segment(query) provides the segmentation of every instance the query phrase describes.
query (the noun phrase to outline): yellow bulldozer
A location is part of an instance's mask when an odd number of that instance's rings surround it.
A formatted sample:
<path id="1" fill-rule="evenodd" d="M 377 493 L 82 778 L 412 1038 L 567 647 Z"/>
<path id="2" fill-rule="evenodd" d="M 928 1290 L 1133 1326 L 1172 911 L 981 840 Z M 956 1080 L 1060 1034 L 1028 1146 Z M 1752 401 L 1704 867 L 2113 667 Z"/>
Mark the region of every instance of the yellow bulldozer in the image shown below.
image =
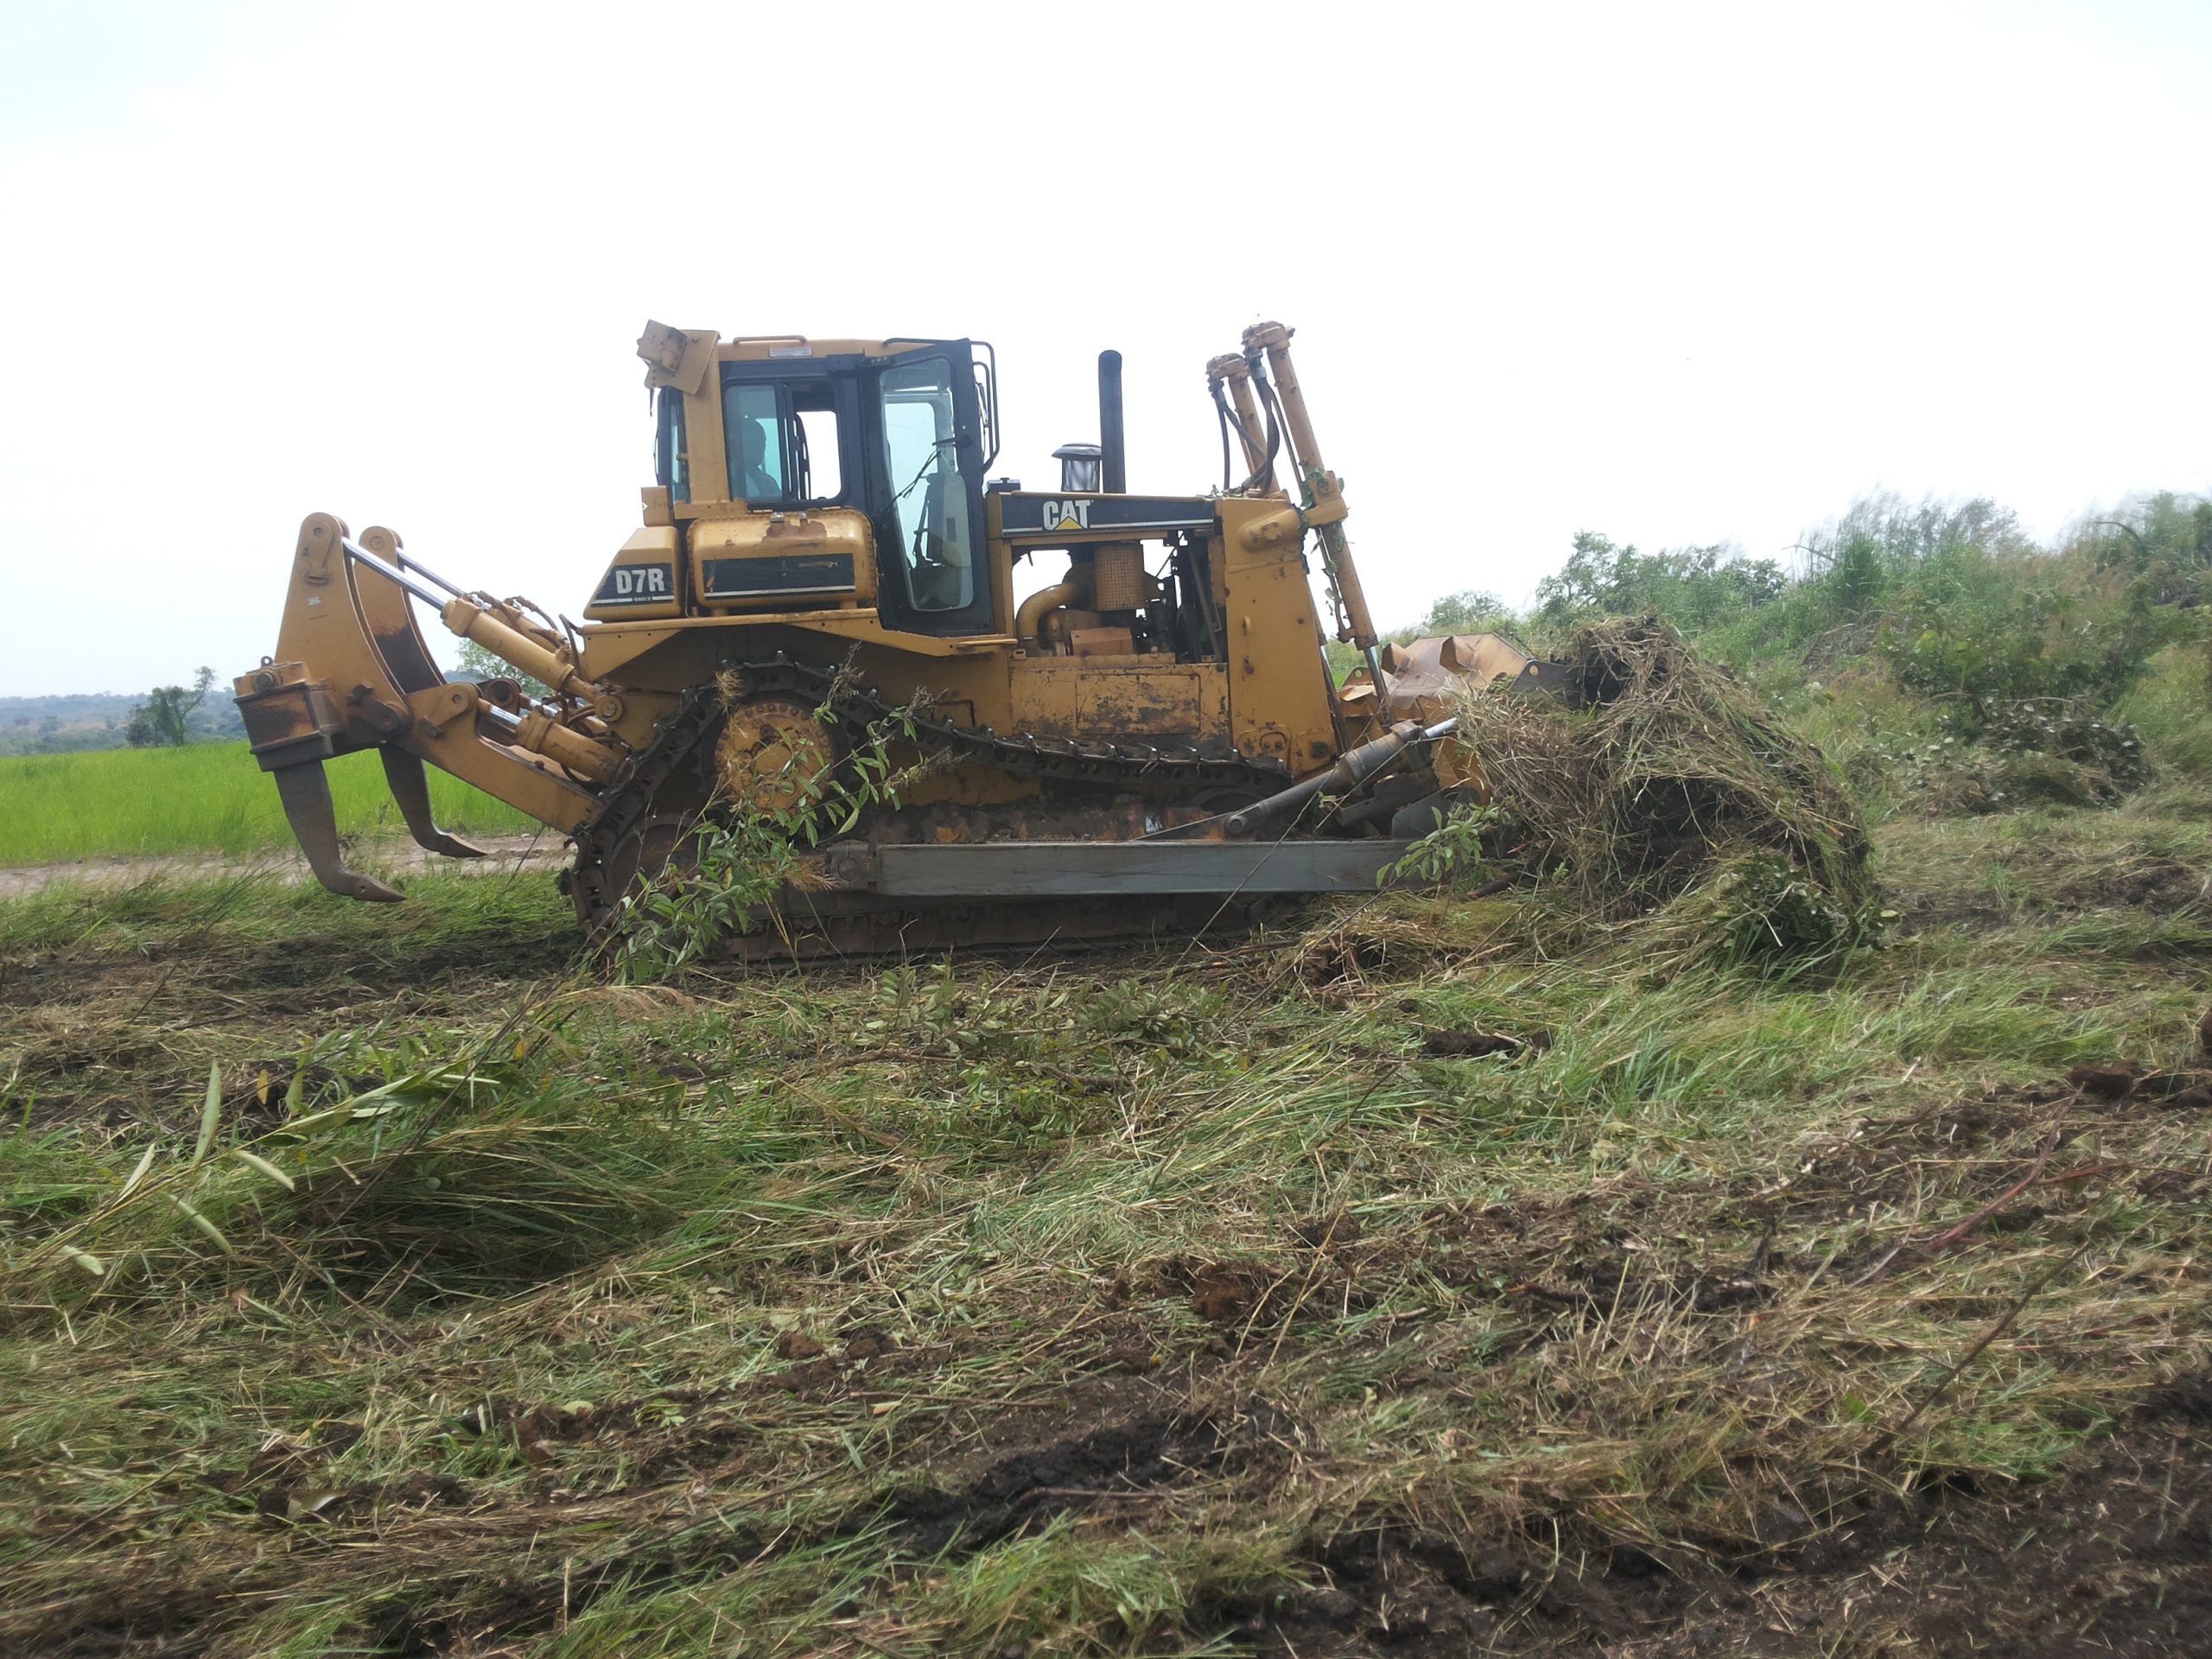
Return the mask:
<path id="1" fill-rule="evenodd" d="M 1222 429 L 1223 484 L 1198 495 L 1132 494 L 1126 484 L 1119 354 L 1100 355 L 1100 442 L 1064 445 L 1056 488 L 989 476 L 1001 446 L 995 353 L 982 340 L 734 338 L 649 323 L 638 346 L 654 397 L 656 470 L 638 528 L 615 554 L 578 623 L 452 583 L 411 554 L 397 533 L 315 513 L 301 527 L 276 654 L 235 683 L 247 734 L 318 879 L 334 893 L 380 901 L 402 895 L 344 861 L 323 761 L 373 747 L 415 840 L 455 858 L 480 855 L 433 820 L 426 761 L 512 804 L 574 844 L 566 890 L 594 934 L 620 931 L 631 894 L 682 865 L 706 823 L 820 785 L 890 733 L 906 782 L 807 850 L 804 868 L 735 947 L 741 954 L 901 950 L 1198 931 L 1271 896 L 1369 887 L 1471 783 L 1438 754 L 1455 684 L 1548 690 L 1559 672 L 1496 633 L 1379 644 L 1346 538 L 1344 488 L 1324 462 L 1282 325 L 1257 324 L 1205 372 Z M 448 677 L 419 630 L 416 602 L 515 672 L 481 679 Z M 1332 632 L 1365 659 L 1339 686 L 1324 643 Z M 1018 565 L 1054 579 L 1016 602 Z"/>

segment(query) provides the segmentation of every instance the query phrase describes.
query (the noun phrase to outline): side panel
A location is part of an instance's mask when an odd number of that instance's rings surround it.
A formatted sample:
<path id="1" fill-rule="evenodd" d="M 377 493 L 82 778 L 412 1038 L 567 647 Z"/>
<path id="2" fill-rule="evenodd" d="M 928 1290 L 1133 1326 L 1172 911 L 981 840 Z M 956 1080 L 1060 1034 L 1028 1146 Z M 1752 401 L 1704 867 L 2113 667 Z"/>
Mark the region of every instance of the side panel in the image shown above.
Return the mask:
<path id="1" fill-rule="evenodd" d="M 601 580 L 584 615 L 589 620 L 670 619 L 682 614 L 683 598 L 680 533 L 673 525 L 645 527 L 633 533 L 620 550 Z"/>
<path id="2" fill-rule="evenodd" d="M 1014 729 L 1054 736 L 1095 738 L 1225 751 L 1229 740 L 1227 673 L 1219 664 L 1179 664 L 1167 660 L 1106 663 L 1084 658 L 1019 658 L 1012 662 L 1010 712 Z"/>
<path id="3" fill-rule="evenodd" d="M 863 514 L 852 509 L 830 509 L 814 512 L 753 513 L 737 518 L 696 520 L 689 529 L 694 604 L 710 613 L 734 609 L 776 612 L 801 608 L 813 603 L 848 607 L 869 607 L 876 598 L 876 575 L 870 525 Z"/>
<path id="4" fill-rule="evenodd" d="M 1214 502 L 1205 498 L 1053 494 L 1004 492 L 998 494 L 1001 534 L 1018 542 L 1041 542 L 1056 546 L 1086 541 L 1140 538 L 1158 539 L 1183 530 L 1209 534 L 1214 526 Z"/>

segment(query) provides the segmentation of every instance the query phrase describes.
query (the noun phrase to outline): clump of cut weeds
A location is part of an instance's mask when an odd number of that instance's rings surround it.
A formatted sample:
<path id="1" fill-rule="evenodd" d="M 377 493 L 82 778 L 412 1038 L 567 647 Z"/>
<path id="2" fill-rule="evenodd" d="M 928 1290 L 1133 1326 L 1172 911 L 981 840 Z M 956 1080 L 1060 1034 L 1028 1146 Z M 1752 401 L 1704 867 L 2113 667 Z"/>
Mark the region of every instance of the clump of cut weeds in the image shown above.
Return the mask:
<path id="1" fill-rule="evenodd" d="M 1710 954 L 1723 962 L 1827 953 L 1871 938 L 1878 919 L 1862 820 L 1841 780 L 1813 746 L 1793 733 L 1726 671 L 1705 662 L 1664 622 L 1650 617 L 1590 625 L 1577 632 L 1567 656 L 1570 707 L 1561 702 L 1477 693 L 1462 700 L 1456 747 L 1491 804 L 1478 833 L 1465 814 L 1453 835 L 1503 844 L 1543 877 L 1554 895 L 1602 923 L 1661 913 L 1683 937 L 1677 955 Z M 1433 836 L 1420 846 L 1451 863 L 1452 845 Z"/>
<path id="2" fill-rule="evenodd" d="M 1667 929 L 1681 936 L 1684 946 L 1676 955 L 1702 956 L 1719 966 L 1748 963 L 1808 964 L 1877 941 L 1885 916 L 1872 900 L 1851 906 L 1838 902 L 1799 868 L 1771 853 L 1748 853 L 1729 860 L 1712 879 L 1686 891 L 1660 912 Z"/>

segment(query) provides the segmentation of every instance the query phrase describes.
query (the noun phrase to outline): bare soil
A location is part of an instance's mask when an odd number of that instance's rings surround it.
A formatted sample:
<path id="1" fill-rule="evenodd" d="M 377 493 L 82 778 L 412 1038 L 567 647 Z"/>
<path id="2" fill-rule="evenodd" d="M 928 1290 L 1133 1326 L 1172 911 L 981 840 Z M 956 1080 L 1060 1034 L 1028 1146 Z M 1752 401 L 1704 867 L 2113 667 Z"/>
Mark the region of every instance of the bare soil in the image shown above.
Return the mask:
<path id="1" fill-rule="evenodd" d="M 1262 1653 L 1317 1659 L 1370 1655 L 1455 1656 L 1475 1652 L 1582 1652 L 1623 1659 L 1705 1659 L 1706 1655 L 1818 1659 L 1840 1655 L 1923 1655 L 1936 1659 L 2065 1659 L 2093 1654 L 2155 1659 L 2212 1651 L 2212 1374 L 2199 1374 L 2152 1400 L 2112 1439 L 2089 1446 L 2055 1480 L 1980 1494 L 1947 1487 L 1867 1514 L 1833 1541 L 1794 1559 L 1738 1564 L 1601 1544 L 1559 1552 L 1535 1541 L 1420 1536 L 1400 1530 L 1344 1536 L 1318 1557 L 1319 1580 L 1222 1610 L 1233 1632 Z"/>

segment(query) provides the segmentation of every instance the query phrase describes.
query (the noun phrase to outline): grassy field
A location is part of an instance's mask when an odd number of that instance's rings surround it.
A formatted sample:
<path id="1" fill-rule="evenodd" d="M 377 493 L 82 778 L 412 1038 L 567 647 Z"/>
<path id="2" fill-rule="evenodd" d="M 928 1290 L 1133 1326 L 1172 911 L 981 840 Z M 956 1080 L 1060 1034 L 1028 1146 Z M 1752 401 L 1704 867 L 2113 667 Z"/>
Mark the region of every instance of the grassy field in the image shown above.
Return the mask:
<path id="1" fill-rule="evenodd" d="M 0 758 L 0 865 L 22 865 L 112 855 L 246 855 L 292 843 L 275 788 L 241 742 Z M 331 761 L 327 766 L 341 833 L 368 837 L 405 835 L 377 759 L 363 753 Z M 539 827 L 502 803 L 435 768 L 429 772 L 433 803 L 442 824 L 461 834 L 526 833 Z"/>
<path id="2" fill-rule="evenodd" d="M 1892 935 L 1814 983 L 1697 969 L 1656 978 L 1636 925 L 1577 931 L 1536 895 L 1394 897 L 1308 912 L 1292 930 L 1229 950 L 701 975 L 655 988 L 609 985 L 572 965 L 569 915 L 548 878 L 417 880 L 406 906 L 366 907 L 264 880 L 44 893 L 0 906 L 0 1649 L 12 1654 L 901 1655 L 1519 1653 L 1874 1655 L 2189 1651 L 2212 1604 L 2206 1344 L 2212 1336 L 2212 1096 L 2195 1071 L 2211 944 L 2212 796 L 2179 775 L 2117 808 L 1890 820 L 1877 833 Z M 1492 1058 L 1454 1058 L 1475 1030 L 1522 1039 Z"/>

